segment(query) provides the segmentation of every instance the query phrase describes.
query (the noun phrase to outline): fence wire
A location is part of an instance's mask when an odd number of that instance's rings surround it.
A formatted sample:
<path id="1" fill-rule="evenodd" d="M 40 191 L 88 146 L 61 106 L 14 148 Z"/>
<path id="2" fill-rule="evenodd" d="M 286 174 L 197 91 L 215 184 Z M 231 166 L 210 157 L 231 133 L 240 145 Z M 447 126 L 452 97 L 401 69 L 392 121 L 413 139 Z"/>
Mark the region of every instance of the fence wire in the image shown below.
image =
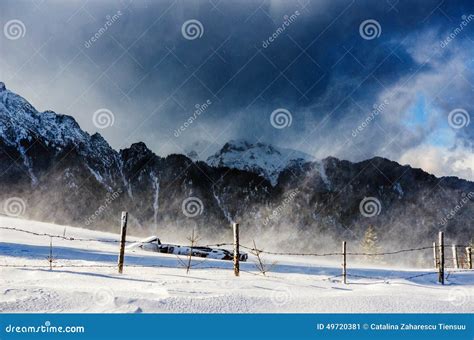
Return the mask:
<path id="1" fill-rule="evenodd" d="M 122 241 L 120 240 L 105 239 L 83 238 L 67 237 L 65 236 L 46 233 L 39 233 L 31 231 L 18 228 L 10 227 L 0 227 L 1 230 L 4 230 L 20 232 L 37 236 L 41 236 L 60 239 L 69 241 L 90 242 L 96 242 L 115 243 L 119 243 Z M 138 241 L 124 241 L 127 243 L 135 243 Z"/>
<path id="2" fill-rule="evenodd" d="M 117 243 L 121 243 L 121 240 L 105 239 L 83 238 L 70 237 L 46 233 L 39 233 L 23 229 L 11 227 L 0 227 L 0 230 L 6 230 L 26 233 L 31 235 L 55 238 L 69 241 L 92 242 Z M 299 252 L 285 252 L 267 251 L 265 250 L 247 246 L 240 244 L 240 248 L 246 249 L 250 252 L 274 255 L 303 256 L 313 256 L 317 257 L 332 256 L 343 256 L 342 252 L 319 253 Z M 366 253 L 368 252 L 346 252 L 346 255 L 355 256 L 378 256 L 400 254 L 400 253 L 417 251 L 430 249 L 433 250 L 433 245 L 429 246 L 403 249 L 399 250 L 384 252 Z M 233 246 L 233 243 L 213 243 L 215 244 L 198 245 L 194 245 L 193 248 L 204 248 L 228 246 Z M 469 247 L 466 245 L 454 245 L 457 248 L 464 248 Z M 125 241 L 125 243 L 139 243 L 142 241 L 138 240 L 136 241 Z M 443 245 L 445 249 L 452 248 L 453 245 Z"/>
<path id="3" fill-rule="evenodd" d="M 67 241 L 90 242 L 117 243 L 121 243 L 122 240 L 89 238 L 71 237 L 46 233 L 41 233 L 14 227 L 0 227 L 0 230 L 4 230 L 24 233 L 41 237 L 47 237 L 59 239 Z M 116 268 L 117 264 L 52 264 L 39 265 L 17 264 L 0 264 L 0 267 L 9 268 L 43 268 L 47 269 L 68 268 Z M 286 252 L 268 251 L 243 245 L 238 245 L 242 248 L 255 255 L 260 254 L 291 256 L 325 257 L 330 256 L 343 256 L 342 252 L 317 253 L 301 252 Z M 403 277 L 391 277 L 369 276 L 357 274 L 347 273 L 347 277 L 364 279 L 379 280 L 383 283 L 390 283 L 390 280 L 409 280 L 430 275 L 438 275 L 439 271 L 434 271 Z M 379 256 L 399 254 L 409 252 L 428 250 L 433 250 L 433 245 L 428 246 L 403 249 L 391 251 L 370 253 L 362 252 L 346 252 L 346 256 Z M 175 265 L 147 264 L 127 264 L 126 267 L 131 268 L 175 268 L 180 267 Z M 206 263 L 207 257 L 206 260 L 191 264 L 190 268 L 201 269 L 211 269 L 230 270 L 225 266 L 204 266 L 201 264 Z M 196 248 L 203 247 L 207 248 L 229 246 L 233 246 L 233 243 L 214 243 L 214 244 L 187 246 L 191 248 Z M 461 272 L 472 272 L 472 269 L 456 269 L 448 270 L 446 267 L 447 278 L 451 275 Z M 335 282 L 335 279 L 344 276 L 341 274 L 319 280 L 322 281 L 330 281 Z M 470 246 L 464 245 L 444 245 L 444 248 L 448 249 L 453 247 L 458 248 L 465 248 Z M 245 270 L 240 271 L 255 275 L 262 275 L 259 273 Z M 124 241 L 127 243 L 138 243 L 142 241 Z M 451 261 L 454 259 L 446 257 L 445 262 Z M 363 282 L 352 282 L 355 284 L 364 284 Z M 366 284 L 374 284 L 380 282 L 371 282 Z M 439 245 L 436 245 L 436 249 L 439 249 Z"/>

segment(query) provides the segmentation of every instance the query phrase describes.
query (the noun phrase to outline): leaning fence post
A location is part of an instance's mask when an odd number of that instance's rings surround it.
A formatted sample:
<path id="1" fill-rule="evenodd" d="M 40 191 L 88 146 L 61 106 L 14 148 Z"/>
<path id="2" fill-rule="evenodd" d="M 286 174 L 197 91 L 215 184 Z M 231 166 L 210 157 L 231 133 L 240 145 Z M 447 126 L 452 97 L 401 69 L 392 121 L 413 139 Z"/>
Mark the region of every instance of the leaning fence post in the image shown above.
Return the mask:
<path id="1" fill-rule="evenodd" d="M 121 217 L 121 236 L 120 249 L 118 261 L 118 272 L 121 273 L 123 272 L 124 254 L 125 249 L 126 233 L 127 225 L 128 213 L 125 211 L 123 211 Z"/>
<path id="2" fill-rule="evenodd" d="M 437 250 L 436 242 L 433 242 L 433 256 L 434 262 L 434 266 L 437 270 L 439 267 L 439 262 L 438 262 L 439 260 Z"/>
<path id="3" fill-rule="evenodd" d="M 234 248 L 234 259 L 233 257 L 234 272 L 235 276 L 239 276 L 240 269 L 239 262 L 240 258 L 239 249 L 239 224 L 237 223 L 233 223 L 233 228 Z"/>
<path id="4" fill-rule="evenodd" d="M 444 233 L 440 231 L 439 234 L 439 272 L 438 270 L 439 276 L 439 282 L 444 285 L 444 264 L 445 266 L 444 257 Z"/>
<path id="5" fill-rule="evenodd" d="M 342 269 L 343 283 L 346 284 L 347 284 L 347 280 L 346 265 L 346 241 L 343 241 L 342 244 L 342 254 L 343 256 Z"/>
<path id="6" fill-rule="evenodd" d="M 472 248 L 470 247 L 466 247 L 466 253 L 468 269 L 472 269 Z"/>
<path id="7" fill-rule="evenodd" d="M 50 240 L 49 255 L 48 260 L 49 264 L 49 268 L 50 272 L 52 270 L 53 254 L 52 247 L 53 249 L 52 242 L 52 237 L 51 235 Z"/>
<path id="8" fill-rule="evenodd" d="M 453 263 L 453 267 L 457 269 L 459 268 L 459 263 L 457 253 L 457 249 L 456 245 L 453 244 L 452 247 Z"/>

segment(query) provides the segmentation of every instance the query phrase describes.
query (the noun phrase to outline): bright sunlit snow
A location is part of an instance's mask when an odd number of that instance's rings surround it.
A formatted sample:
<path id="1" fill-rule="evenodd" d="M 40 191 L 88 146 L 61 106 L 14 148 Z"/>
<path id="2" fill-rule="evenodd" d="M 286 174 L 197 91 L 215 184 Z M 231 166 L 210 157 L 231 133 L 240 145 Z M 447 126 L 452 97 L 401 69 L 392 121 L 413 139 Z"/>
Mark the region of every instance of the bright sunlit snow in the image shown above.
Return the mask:
<path id="1" fill-rule="evenodd" d="M 53 271 L 49 270 L 48 262 L 50 237 L 38 236 L 0 228 L 0 312 L 187 312 L 191 313 L 296 312 L 401 312 L 466 313 L 473 312 L 474 272 L 449 272 L 445 286 L 439 285 L 433 269 L 401 269 L 354 268 L 349 261 L 348 274 L 372 277 L 371 279 L 349 276 L 347 286 L 340 282 L 340 259 L 336 257 L 332 263 L 320 258 L 302 257 L 289 257 L 262 255 L 267 265 L 278 262 L 264 278 L 255 267 L 255 257 L 251 255 L 248 261 L 241 264 L 241 277 L 233 277 L 232 262 L 197 258 L 193 260 L 193 266 L 188 275 L 176 255 L 152 253 L 140 250 L 126 253 L 124 274 L 118 274 L 116 266 L 119 243 L 71 241 L 53 238 Z M 88 238 L 104 240 L 118 240 L 120 235 L 4 217 L 0 217 L 0 227 L 19 228 L 37 232 L 76 238 Z M 430 272 L 434 273 L 411 279 L 405 278 Z M 5 265 L 17 265 L 20 267 L 5 267 Z M 162 235 L 167 242 L 172 240 Z"/>

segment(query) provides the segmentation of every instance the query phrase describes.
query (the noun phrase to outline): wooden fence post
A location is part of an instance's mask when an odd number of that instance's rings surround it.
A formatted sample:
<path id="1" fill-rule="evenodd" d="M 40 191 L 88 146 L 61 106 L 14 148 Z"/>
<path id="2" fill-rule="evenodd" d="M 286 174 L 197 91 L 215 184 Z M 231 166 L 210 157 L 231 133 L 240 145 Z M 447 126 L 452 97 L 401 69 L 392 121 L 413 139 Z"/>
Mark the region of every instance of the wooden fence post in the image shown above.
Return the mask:
<path id="1" fill-rule="evenodd" d="M 443 286 L 444 284 L 444 268 L 445 264 L 444 257 L 444 233 L 440 231 L 439 234 L 439 272 L 438 270 L 439 277 L 439 281 Z"/>
<path id="2" fill-rule="evenodd" d="M 342 244 L 342 252 L 343 256 L 342 269 L 343 283 L 346 284 L 347 284 L 347 280 L 346 263 L 346 241 L 343 241 Z"/>
<path id="3" fill-rule="evenodd" d="M 52 247 L 53 249 L 52 242 L 52 237 L 50 237 L 50 241 L 49 254 L 48 260 L 49 264 L 49 269 L 51 272 L 52 268 L 53 256 L 53 252 Z"/>
<path id="4" fill-rule="evenodd" d="M 466 253 L 467 263 L 468 269 L 472 269 L 472 248 L 470 247 L 466 247 Z"/>
<path id="5" fill-rule="evenodd" d="M 457 269 L 459 268 L 459 263 L 457 253 L 457 249 L 456 245 L 453 244 L 452 247 L 453 264 L 453 267 Z"/>
<path id="6" fill-rule="evenodd" d="M 127 223 L 128 217 L 128 213 L 125 211 L 123 211 L 121 217 L 121 236 L 120 249 L 118 261 L 118 272 L 121 273 L 123 272 L 124 256 L 125 247 L 126 235 Z"/>
<path id="7" fill-rule="evenodd" d="M 234 248 L 234 256 L 233 260 L 234 272 L 235 276 L 239 276 L 240 270 L 239 262 L 240 258 L 239 249 L 239 224 L 237 223 L 233 223 L 233 228 Z"/>
<path id="8" fill-rule="evenodd" d="M 436 242 L 433 242 L 433 252 L 434 262 L 434 266 L 437 270 L 439 267 L 439 260 L 437 250 Z"/>

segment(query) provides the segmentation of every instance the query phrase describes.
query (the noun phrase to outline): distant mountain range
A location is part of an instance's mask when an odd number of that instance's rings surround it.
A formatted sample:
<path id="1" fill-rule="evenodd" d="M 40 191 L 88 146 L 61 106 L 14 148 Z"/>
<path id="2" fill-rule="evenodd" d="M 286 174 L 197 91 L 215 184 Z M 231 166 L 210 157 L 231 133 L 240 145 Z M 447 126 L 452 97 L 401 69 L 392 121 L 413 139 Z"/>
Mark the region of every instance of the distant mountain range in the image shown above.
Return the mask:
<path id="1" fill-rule="evenodd" d="M 330 157 L 319 161 L 301 152 L 242 140 L 230 141 L 205 161 L 196 161 L 184 155 L 157 156 L 143 143 L 133 144 L 128 148 L 116 152 L 98 133 L 91 135 L 81 129 L 74 118 L 49 111 L 39 112 L 24 98 L 8 90 L 0 82 L 0 199 L 5 213 L 10 214 L 8 204 L 14 197 L 25 202 L 21 214 L 36 220 L 81 226 L 93 229 L 117 230 L 120 210 L 130 211 L 131 232 L 138 234 L 156 233 L 166 239 L 187 233 L 193 228 L 207 238 L 226 239 L 230 237 L 230 221 L 240 222 L 243 236 L 277 244 L 291 245 L 298 241 L 298 247 L 314 247 L 324 245 L 327 239 L 360 239 L 369 223 L 375 226 L 381 242 L 409 245 L 431 244 L 438 230 L 445 230 L 449 239 L 465 244 L 473 236 L 474 198 L 474 183 L 454 177 L 437 178 L 423 171 L 378 157 L 356 163 Z"/>

